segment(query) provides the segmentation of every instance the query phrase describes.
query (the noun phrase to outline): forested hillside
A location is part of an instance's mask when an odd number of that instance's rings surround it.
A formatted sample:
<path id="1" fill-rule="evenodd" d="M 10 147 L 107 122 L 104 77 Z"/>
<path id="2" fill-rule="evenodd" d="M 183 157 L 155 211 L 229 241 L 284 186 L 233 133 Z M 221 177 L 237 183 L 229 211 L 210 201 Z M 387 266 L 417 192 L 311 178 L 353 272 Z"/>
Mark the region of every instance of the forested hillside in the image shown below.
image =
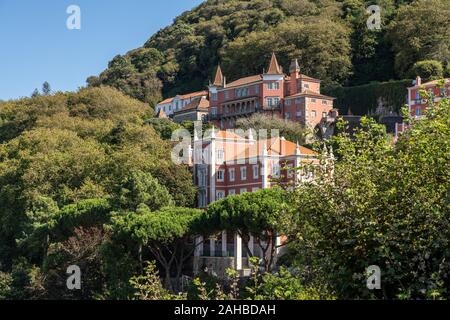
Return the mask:
<path id="1" fill-rule="evenodd" d="M 149 125 L 144 125 L 144 120 L 151 116 L 149 108 L 143 103 L 128 97 L 110 87 L 85 88 L 76 93 L 58 93 L 52 96 L 39 96 L 0 103 L 0 268 L 8 269 L 18 256 L 27 256 L 32 261 L 40 265 L 45 244 L 36 231 L 53 218 L 67 205 L 78 203 L 80 207 L 95 207 L 99 203 L 113 203 L 115 207 L 135 211 L 138 205 L 143 204 L 152 210 L 169 204 L 192 206 L 196 194 L 188 168 L 174 165 L 170 157 L 171 146 Z M 82 203 L 89 199 L 94 202 L 90 204 Z"/>
<path id="2" fill-rule="evenodd" d="M 92 86 L 103 84 L 111 85 L 140 100 L 154 104 L 164 96 L 200 89 L 206 85 L 219 61 L 228 80 L 254 73 L 260 73 L 266 65 L 272 51 L 276 52 L 283 67 L 287 70 L 291 58 L 299 58 L 302 72 L 323 80 L 325 86 L 332 85 L 353 86 L 375 81 L 413 78 L 414 63 L 425 60 L 435 60 L 440 67 L 437 73 L 448 73 L 448 63 L 450 59 L 450 39 L 448 35 L 450 10 L 447 0 L 381 0 L 375 1 L 349 0 L 210 0 L 176 18 L 173 24 L 157 32 L 140 48 L 132 50 L 124 56 L 118 55 L 110 62 L 108 68 L 97 77 L 90 77 L 87 82 Z M 376 3 L 381 7 L 381 30 L 369 30 L 366 25 L 367 18 L 366 7 Z"/>

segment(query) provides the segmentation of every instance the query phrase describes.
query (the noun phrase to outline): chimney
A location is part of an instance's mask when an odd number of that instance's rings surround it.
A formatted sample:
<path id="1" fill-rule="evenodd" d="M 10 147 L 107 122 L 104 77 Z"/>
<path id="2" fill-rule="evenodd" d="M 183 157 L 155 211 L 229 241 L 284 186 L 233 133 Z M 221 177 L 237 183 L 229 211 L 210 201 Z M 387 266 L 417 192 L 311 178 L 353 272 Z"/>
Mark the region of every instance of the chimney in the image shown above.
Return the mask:
<path id="1" fill-rule="evenodd" d="M 289 70 L 290 74 L 290 83 L 289 87 L 290 95 L 293 95 L 297 93 L 297 78 L 299 77 L 300 69 L 297 59 L 293 59 L 290 66 Z"/>
<path id="2" fill-rule="evenodd" d="M 420 86 L 422 83 L 421 82 L 421 78 L 422 77 L 418 76 L 416 78 L 416 83 L 415 84 L 416 86 Z"/>

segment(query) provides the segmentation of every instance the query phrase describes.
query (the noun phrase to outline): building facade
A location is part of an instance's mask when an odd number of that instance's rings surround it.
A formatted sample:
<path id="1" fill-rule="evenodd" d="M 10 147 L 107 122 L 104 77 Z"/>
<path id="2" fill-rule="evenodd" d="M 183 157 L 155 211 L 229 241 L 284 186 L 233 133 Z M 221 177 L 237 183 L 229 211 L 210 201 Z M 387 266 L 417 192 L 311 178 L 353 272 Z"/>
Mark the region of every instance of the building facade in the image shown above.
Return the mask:
<path id="1" fill-rule="evenodd" d="M 219 65 L 217 69 L 214 82 L 209 85 L 210 113 L 210 119 L 214 124 L 222 129 L 234 128 L 237 120 L 242 117 L 247 117 L 257 112 L 298 122 L 315 129 L 330 116 L 337 117 L 337 110 L 333 109 L 334 98 L 320 94 L 320 80 L 302 74 L 297 60 L 292 61 L 289 70 L 289 75 L 284 74 L 274 53 L 273 53 L 267 72 L 238 79 L 228 84 Z"/>
<path id="2" fill-rule="evenodd" d="M 313 176 L 313 167 L 320 164 L 317 153 L 281 137 L 266 139 L 256 139 L 250 131 L 245 135 L 229 131 L 219 131 L 211 130 L 200 140 L 195 134 L 193 147 L 191 151 L 195 184 L 198 188 L 198 208 L 205 208 L 212 202 L 234 195 L 251 192 L 270 187 L 277 184 L 284 184 L 289 186 L 311 180 Z M 232 267 L 246 276 L 250 271 L 247 254 L 243 251 L 242 238 L 237 234 L 229 234 L 225 231 L 218 236 L 205 241 L 202 237 L 196 239 L 204 244 L 198 245 L 194 258 L 194 273 L 198 272 L 206 266 L 209 270 L 213 270 L 219 276 L 223 276 L 226 268 Z M 262 257 L 262 252 L 256 244 L 254 238 L 250 237 L 248 247 L 254 256 Z M 333 158 L 331 155 L 327 160 L 327 165 L 332 173 Z M 283 237 L 277 236 L 277 245 L 282 243 Z"/>
<path id="3" fill-rule="evenodd" d="M 158 114 L 162 112 L 169 117 L 172 117 L 175 112 L 181 110 L 195 100 L 201 98 L 207 98 L 208 94 L 208 91 L 199 91 L 182 95 L 178 95 L 164 100 L 157 104 L 155 108 L 155 113 Z"/>
<path id="4" fill-rule="evenodd" d="M 413 82 L 413 86 L 408 88 L 408 112 L 410 116 L 414 118 L 419 119 L 424 116 L 427 106 L 427 102 L 425 98 L 421 96 L 420 91 L 423 90 L 427 91 L 430 95 L 434 102 L 437 102 L 444 97 L 450 97 L 450 78 L 444 79 L 444 84 L 440 86 L 440 80 L 436 80 L 423 83 L 421 77 L 417 76 L 415 81 Z M 408 123 L 397 123 L 395 129 L 396 137 L 403 132 L 408 128 Z"/>
<path id="5" fill-rule="evenodd" d="M 180 110 L 178 110 L 173 113 L 173 121 L 179 123 L 186 121 L 200 121 L 204 122 L 207 121 L 209 112 L 209 105 L 210 107 L 209 100 L 204 96 L 194 99 Z"/>
<path id="6" fill-rule="evenodd" d="M 178 121 L 182 119 L 194 119 L 209 121 L 223 130 L 235 127 L 236 122 L 239 118 L 248 117 L 255 113 L 263 113 L 275 117 L 298 122 L 305 126 L 315 129 L 321 129 L 325 135 L 324 129 L 337 118 L 338 112 L 333 107 L 334 98 L 321 94 L 321 81 L 301 73 L 300 67 L 297 60 L 292 61 L 289 70 L 289 74 L 284 74 L 281 67 L 278 63 L 276 56 L 272 54 L 268 69 L 261 74 L 244 77 L 228 83 L 219 65 L 216 71 L 214 80 L 208 87 L 208 91 L 201 91 L 173 97 L 160 102 L 155 109 L 156 114 L 162 114 Z M 191 105 L 198 99 L 202 99 L 202 111 Z M 207 109 L 208 117 L 204 117 Z M 205 107 L 208 100 L 209 105 Z"/>

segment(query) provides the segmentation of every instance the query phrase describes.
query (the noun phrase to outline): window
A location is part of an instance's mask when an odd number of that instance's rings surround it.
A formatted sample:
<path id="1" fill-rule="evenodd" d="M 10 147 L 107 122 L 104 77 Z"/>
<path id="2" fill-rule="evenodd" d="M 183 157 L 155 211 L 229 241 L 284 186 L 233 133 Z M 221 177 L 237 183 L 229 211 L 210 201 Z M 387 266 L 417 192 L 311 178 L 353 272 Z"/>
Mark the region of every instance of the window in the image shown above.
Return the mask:
<path id="1" fill-rule="evenodd" d="M 240 171 L 241 180 L 246 180 L 247 178 L 247 167 L 242 167 L 241 166 Z"/>
<path id="2" fill-rule="evenodd" d="M 259 187 L 254 187 L 253 189 L 252 187 L 252 192 L 255 192 L 259 190 Z"/>
<path id="3" fill-rule="evenodd" d="M 229 91 L 225 91 L 224 94 L 225 99 L 229 99 Z"/>
<path id="4" fill-rule="evenodd" d="M 249 89 L 247 88 L 239 88 L 235 90 L 235 93 L 236 97 L 241 97 L 248 96 L 249 94 Z"/>
<path id="5" fill-rule="evenodd" d="M 288 112 L 285 113 L 285 118 L 288 119 L 290 118 L 290 113 Z"/>
<path id="6" fill-rule="evenodd" d="M 217 155 L 217 162 L 222 163 L 223 163 L 224 159 L 224 151 L 223 149 L 219 149 L 216 151 Z"/>
<path id="7" fill-rule="evenodd" d="M 296 112 L 296 116 L 299 118 L 300 117 L 302 117 L 302 113 L 303 112 L 300 111 Z"/>
<path id="8" fill-rule="evenodd" d="M 217 173 L 217 181 L 219 182 L 223 182 L 224 180 L 224 175 L 225 173 L 223 169 L 222 170 L 218 170 Z"/>
<path id="9" fill-rule="evenodd" d="M 255 85 L 254 89 L 256 94 L 259 94 L 259 85 Z"/>
<path id="10" fill-rule="evenodd" d="M 213 93 L 212 92 L 211 97 L 213 101 L 217 101 L 218 100 L 218 96 L 217 93 Z"/>
<path id="11" fill-rule="evenodd" d="M 273 99 L 269 97 L 268 99 L 267 97 L 267 105 L 271 107 L 272 105 L 273 107 Z"/>
<path id="12" fill-rule="evenodd" d="M 292 100 L 289 99 L 285 100 L 285 104 L 286 106 L 290 106 L 291 105 L 291 101 Z"/>
<path id="13" fill-rule="evenodd" d="M 297 98 L 296 100 L 295 98 L 295 103 L 297 104 L 301 104 L 302 103 L 302 99 L 301 98 Z"/>
<path id="14" fill-rule="evenodd" d="M 322 118 L 326 118 L 327 116 L 327 112 L 322 112 Z"/>
<path id="15" fill-rule="evenodd" d="M 309 89 L 309 84 L 304 84 L 303 87 L 307 89 Z"/>
<path id="16" fill-rule="evenodd" d="M 273 88 L 273 83 L 271 82 L 269 83 L 267 83 L 267 88 L 270 90 L 274 89 Z"/>
<path id="17" fill-rule="evenodd" d="M 322 100 L 322 104 L 328 105 L 326 104 L 328 104 L 327 100 Z"/>
<path id="18" fill-rule="evenodd" d="M 229 171 L 229 180 L 231 181 L 235 181 L 235 170 L 234 168 L 230 168 Z"/>
<path id="19" fill-rule="evenodd" d="M 258 165 L 254 165 L 253 168 L 253 177 L 254 179 L 258 179 L 259 177 L 259 167 Z"/>
<path id="20" fill-rule="evenodd" d="M 419 107 L 417 107 L 415 112 L 416 116 L 421 116 L 422 112 L 421 113 L 421 108 Z"/>
<path id="21" fill-rule="evenodd" d="M 311 113 L 311 117 L 315 118 L 317 115 L 316 111 L 314 110 L 312 110 Z"/>
<path id="22" fill-rule="evenodd" d="M 199 187 L 205 187 L 206 185 L 206 170 L 204 169 L 199 169 L 198 174 L 198 183 Z"/>
<path id="23" fill-rule="evenodd" d="M 172 109 L 172 107 L 173 106 L 169 105 L 169 111 L 173 110 Z"/>
<path id="24" fill-rule="evenodd" d="M 206 198 L 206 192 L 207 191 L 203 190 L 199 192 L 199 204 L 198 202 L 199 207 L 204 208 L 202 207 L 206 207 L 207 203 Z"/>
<path id="25" fill-rule="evenodd" d="M 278 177 L 280 174 L 280 166 L 278 164 L 274 164 L 272 168 L 272 176 L 274 177 Z"/>
<path id="26" fill-rule="evenodd" d="M 274 89 L 277 90 L 279 89 L 279 84 L 280 83 L 276 82 L 274 84 Z"/>
<path id="27" fill-rule="evenodd" d="M 279 97 L 275 97 L 273 98 L 275 106 L 278 106 L 280 101 L 280 98 Z"/>
<path id="28" fill-rule="evenodd" d="M 225 192 L 221 190 L 220 191 L 216 191 L 216 200 L 219 200 L 225 198 Z"/>
<path id="29" fill-rule="evenodd" d="M 314 103 L 316 103 L 316 99 L 315 98 L 311 98 L 311 102 Z"/>
<path id="30" fill-rule="evenodd" d="M 246 193 L 247 192 L 247 188 L 241 188 L 240 190 L 240 194 Z"/>
<path id="31" fill-rule="evenodd" d="M 235 195 L 236 194 L 235 189 L 232 189 L 228 190 L 228 195 Z"/>

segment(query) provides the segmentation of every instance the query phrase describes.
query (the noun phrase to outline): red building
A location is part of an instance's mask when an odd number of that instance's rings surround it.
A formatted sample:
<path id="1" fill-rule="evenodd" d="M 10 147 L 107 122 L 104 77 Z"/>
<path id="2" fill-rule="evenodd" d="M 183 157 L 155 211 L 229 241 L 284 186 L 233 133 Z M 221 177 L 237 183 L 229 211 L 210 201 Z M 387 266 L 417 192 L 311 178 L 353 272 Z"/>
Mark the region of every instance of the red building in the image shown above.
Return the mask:
<path id="1" fill-rule="evenodd" d="M 420 76 L 417 76 L 413 86 L 408 88 L 408 107 L 409 115 L 415 118 L 420 119 L 425 113 L 427 106 L 426 104 L 427 102 L 425 98 L 421 96 L 420 91 L 423 90 L 427 91 L 430 95 L 434 102 L 437 102 L 444 97 L 450 97 L 450 78 L 444 79 L 444 85 L 442 86 L 438 85 L 441 80 L 436 80 L 423 83 Z M 400 123 L 396 125 L 396 136 L 406 130 L 409 124 L 404 123 Z"/>
<path id="2" fill-rule="evenodd" d="M 222 129 L 233 128 L 237 119 L 248 116 L 257 112 L 269 114 L 277 117 L 299 122 L 306 126 L 314 128 L 331 116 L 336 117 L 338 111 L 332 108 L 334 98 L 320 94 L 320 80 L 302 74 L 297 60 L 292 61 L 289 70 L 289 75 L 284 74 L 278 62 L 276 57 L 273 53 L 267 72 L 238 79 L 227 84 L 226 78 L 222 73 L 220 65 L 217 69 L 214 81 L 209 87 L 210 111 L 210 120 Z"/>
<path id="3" fill-rule="evenodd" d="M 268 139 L 256 139 L 250 130 L 246 135 L 241 132 L 219 131 L 213 129 L 208 131 L 202 139 L 195 135 L 193 151 L 191 150 L 195 184 L 198 188 L 198 208 L 205 208 L 212 202 L 230 196 L 247 192 L 252 192 L 278 184 L 293 185 L 313 179 L 314 170 L 319 166 L 331 176 L 334 169 L 334 158 L 332 151 L 326 154 L 325 160 L 320 161 L 318 155 L 313 151 L 280 137 Z M 250 272 L 247 255 L 242 248 L 242 239 L 237 233 L 231 234 L 224 231 L 221 234 L 198 246 L 194 256 L 194 274 L 204 267 L 214 271 L 218 276 L 225 276 L 225 268 L 232 267 L 247 276 Z M 263 253 L 259 250 L 251 235 L 248 245 L 253 255 L 261 257 Z M 276 245 L 283 243 L 283 237 L 278 235 Z M 197 237 L 197 243 L 203 242 L 203 237 Z M 277 248 L 277 255 L 281 253 Z"/>

